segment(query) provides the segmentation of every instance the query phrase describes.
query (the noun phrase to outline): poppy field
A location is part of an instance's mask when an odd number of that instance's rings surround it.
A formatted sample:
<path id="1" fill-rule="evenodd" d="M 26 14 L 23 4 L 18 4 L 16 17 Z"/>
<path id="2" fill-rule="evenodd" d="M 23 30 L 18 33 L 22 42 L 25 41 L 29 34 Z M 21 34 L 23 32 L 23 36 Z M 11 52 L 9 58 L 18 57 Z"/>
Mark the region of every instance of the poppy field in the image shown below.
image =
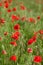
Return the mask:
<path id="1" fill-rule="evenodd" d="M 0 65 L 43 65 L 43 0 L 0 0 Z"/>

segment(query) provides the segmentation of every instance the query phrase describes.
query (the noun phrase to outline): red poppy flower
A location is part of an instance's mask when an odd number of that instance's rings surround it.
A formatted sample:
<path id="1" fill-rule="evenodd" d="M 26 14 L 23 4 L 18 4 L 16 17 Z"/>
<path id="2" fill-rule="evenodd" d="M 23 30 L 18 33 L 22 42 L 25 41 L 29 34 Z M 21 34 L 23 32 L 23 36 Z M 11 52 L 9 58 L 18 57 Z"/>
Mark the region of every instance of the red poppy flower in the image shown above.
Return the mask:
<path id="1" fill-rule="evenodd" d="M 0 37 L 0 42 L 2 39 L 2 37 Z"/>
<path id="2" fill-rule="evenodd" d="M 7 3 L 12 3 L 12 0 L 3 0 L 4 3 L 9 2 Z"/>
<path id="3" fill-rule="evenodd" d="M 32 44 L 32 43 L 36 42 L 36 36 L 33 36 L 32 38 L 28 40 L 28 45 Z"/>
<path id="4" fill-rule="evenodd" d="M 42 57 L 40 56 L 34 56 L 34 62 L 38 63 L 42 61 Z"/>
<path id="5" fill-rule="evenodd" d="M 23 5 L 21 5 L 20 8 L 22 10 L 26 10 L 26 7 Z"/>
<path id="6" fill-rule="evenodd" d="M 11 38 L 14 38 L 12 39 L 18 40 L 19 38 L 20 33 L 18 32 L 16 32 L 12 34 Z"/>
<path id="7" fill-rule="evenodd" d="M 0 19 L 0 23 L 5 23 L 5 21 L 2 17 L 2 19 Z"/>
<path id="8" fill-rule="evenodd" d="M 32 48 L 28 48 L 27 51 L 28 53 L 32 53 L 33 49 L 32 51 Z"/>
<path id="9" fill-rule="evenodd" d="M 40 20 L 40 16 L 38 16 L 37 19 Z"/>
<path id="10" fill-rule="evenodd" d="M 3 0 L 4 4 L 5 3 L 9 2 L 7 0 Z"/>
<path id="11" fill-rule="evenodd" d="M 39 30 L 39 33 L 42 34 L 43 34 L 43 30 Z"/>
<path id="12" fill-rule="evenodd" d="M 13 11 L 16 11 L 16 8 L 13 8 Z"/>
<path id="13" fill-rule="evenodd" d="M 18 40 L 18 35 L 14 34 L 12 36 L 13 39 Z"/>
<path id="14" fill-rule="evenodd" d="M 4 2 L 4 7 L 7 8 L 9 7 L 9 3 L 7 1 L 5 4 Z"/>
<path id="15" fill-rule="evenodd" d="M 7 12 L 10 13 L 11 11 L 11 9 L 8 9 Z"/>
<path id="16" fill-rule="evenodd" d="M 16 55 L 12 55 L 10 58 L 10 60 L 14 61 L 14 63 L 17 59 Z"/>
<path id="17" fill-rule="evenodd" d="M 35 24 L 36 20 L 33 18 L 29 18 L 28 21 L 30 22 L 34 22 Z"/>
<path id="18" fill-rule="evenodd" d="M 10 16 L 12 17 L 12 21 L 21 19 L 17 16 L 15 15 Z"/>
<path id="19" fill-rule="evenodd" d="M 17 24 L 14 26 L 14 30 L 19 30 L 20 28 L 20 26 L 21 25 Z"/>
<path id="20" fill-rule="evenodd" d="M 10 45 L 17 46 L 17 43 L 13 41 L 9 43 L 12 44 Z"/>
<path id="21" fill-rule="evenodd" d="M 39 32 L 34 32 L 34 35 L 37 35 L 38 33 Z"/>
<path id="22" fill-rule="evenodd" d="M 12 3 L 12 0 L 8 0 L 9 3 Z"/>
<path id="23" fill-rule="evenodd" d="M 2 6 L 2 3 L 0 1 L 0 6 Z"/>
<path id="24" fill-rule="evenodd" d="M 7 34 L 8 36 L 8 32 L 4 32 L 5 37 Z"/>
<path id="25" fill-rule="evenodd" d="M 16 35 L 20 36 L 20 32 L 16 31 L 15 34 L 18 34 Z"/>
<path id="26" fill-rule="evenodd" d="M 32 38 L 34 42 L 36 42 L 37 36 L 38 35 L 34 35 Z"/>
<path id="27" fill-rule="evenodd" d="M 21 18 L 22 21 L 25 21 L 26 19 L 25 15 L 24 17 Z"/>
<path id="28" fill-rule="evenodd" d="M 8 53 L 4 50 L 2 50 L 2 54 L 6 54 L 5 55 Z"/>
<path id="29" fill-rule="evenodd" d="M 28 40 L 28 45 L 32 44 L 33 43 L 33 39 L 32 38 Z"/>

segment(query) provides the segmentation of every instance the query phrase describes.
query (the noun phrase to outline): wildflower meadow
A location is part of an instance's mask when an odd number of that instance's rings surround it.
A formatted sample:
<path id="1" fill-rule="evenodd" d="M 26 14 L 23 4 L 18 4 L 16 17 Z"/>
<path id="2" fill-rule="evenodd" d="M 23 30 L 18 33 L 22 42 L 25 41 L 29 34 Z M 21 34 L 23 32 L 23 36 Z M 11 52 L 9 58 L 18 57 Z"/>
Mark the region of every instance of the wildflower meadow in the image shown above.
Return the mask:
<path id="1" fill-rule="evenodd" d="M 0 65 L 43 65 L 43 0 L 0 0 Z"/>

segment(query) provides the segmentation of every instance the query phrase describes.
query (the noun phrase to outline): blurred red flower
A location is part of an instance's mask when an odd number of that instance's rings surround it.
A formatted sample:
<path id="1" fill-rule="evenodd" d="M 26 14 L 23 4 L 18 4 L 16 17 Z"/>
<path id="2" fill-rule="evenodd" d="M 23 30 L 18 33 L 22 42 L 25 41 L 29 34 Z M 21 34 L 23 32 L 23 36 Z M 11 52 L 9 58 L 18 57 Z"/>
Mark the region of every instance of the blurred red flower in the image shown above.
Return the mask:
<path id="1" fill-rule="evenodd" d="M 4 5 L 5 8 L 8 8 L 9 7 L 9 3 L 7 2 L 5 2 Z"/>
<path id="2" fill-rule="evenodd" d="M 21 19 L 20 18 L 19 16 L 13 15 L 11 16 L 12 20 L 12 21 L 17 20 Z"/>
<path id="3" fill-rule="evenodd" d="M 12 3 L 12 0 L 8 0 L 9 3 Z"/>
<path id="4" fill-rule="evenodd" d="M 10 60 L 14 61 L 14 63 L 17 59 L 16 55 L 12 55 L 10 58 Z"/>
<path id="5" fill-rule="evenodd" d="M 34 56 L 34 62 L 38 63 L 42 61 L 42 57 L 40 56 Z"/>
<path id="6" fill-rule="evenodd" d="M 26 10 L 26 7 L 23 5 L 21 5 L 20 8 L 22 10 Z"/>
<path id="7" fill-rule="evenodd" d="M 11 9 L 8 9 L 7 12 L 10 13 L 11 11 Z"/>
<path id="8" fill-rule="evenodd" d="M 13 11 L 16 11 L 17 10 L 15 6 L 13 9 Z"/>
<path id="9" fill-rule="evenodd" d="M 2 37 L 0 37 L 0 42 L 2 39 Z"/>
<path id="10" fill-rule="evenodd" d="M 2 6 L 2 3 L 0 1 L 0 6 Z"/>
<path id="11" fill-rule="evenodd" d="M 28 40 L 28 45 L 32 44 L 32 43 L 36 42 L 36 36 L 33 36 L 32 38 Z"/>
<path id="12" fill-rule="evenodd" d="M 0 20 L 0 23 L 5 23 L 5 21 L 2 17 Z"/>
<path id="13" fill-rule="evenodd" d="M 37 19 L 40 20 L 40 16 L 38 16 Z"/>
<path id="14" fill-rule="evenodd" d="M 7 54 L 6 50 L 2 50 L 2 54 L 6 54 L 5 55 Z"/>
<path id="15" fill-rule="evenodd" d="M 36 20 L 33 18 L 28 18 L 29 23 L 30 22 L 34 22 L 35 24 Z"/>
<path id="16" fill-rule="evenodd" d="M 7 3 L 12 3 L 12 0 L 3 0 L 4 3 L 9 2 Z"/>
<path id="17" fill-rule="evenodd" d="M 19 24 L 15 24 L 17 25 L 14 25 L 14 30 L 19 30 L 20 29 L 20 25 Z"/>
<path id="18" fill-rule="evenodd" d="M 14 38 L 12 39 L 18 40 L 19 38 L 20 33 L 18 32 L 16 32 L 12 34 L 11 38 Z"/>
<path id="19" fill-rule="evenodd" d="M 43 34 L 43 30 L 39 30 L 39 33 L 42 34 Z"/>
<path id="20" fill-rule="evenodd" d="M 33 49 L 32 51 L 32 48 L 28 48 L 27 51 L 28 53 L 32 53 Z"/>
<path id="21" fill-rule="evenodd" d="M 27 20 L 26 19 L 26 17 L 24 16 L 20 19 L 23 21 Z"/>
<path id="22" fill-rule="evenodd" d="M 9 43 L 12 44 L 10 45 L 17 46 L 17 43 L 13 41 Z"/>
<path id="23" fill-rule="evenodd" d="M 4 32 L 5 37 L 7 34 L 8 36 L 8 32 Z"/>

